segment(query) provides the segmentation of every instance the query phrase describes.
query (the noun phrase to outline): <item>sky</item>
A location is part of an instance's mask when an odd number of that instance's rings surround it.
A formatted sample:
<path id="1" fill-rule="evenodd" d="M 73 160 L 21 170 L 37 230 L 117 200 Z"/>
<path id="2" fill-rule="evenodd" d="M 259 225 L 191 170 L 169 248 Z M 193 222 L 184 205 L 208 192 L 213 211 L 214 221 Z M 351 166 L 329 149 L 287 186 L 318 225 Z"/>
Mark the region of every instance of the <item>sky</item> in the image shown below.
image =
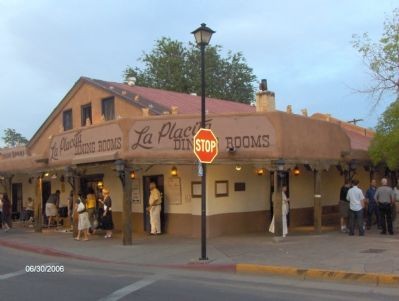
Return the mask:
<path id="1" fill-rule="evenodd" d="M 397 1 L 385 0 L 300 0 L 259 0 L 201 0 L 141 0 L 37 0 L 33 1 L 11 0 L 0 0 L 0 137 L 6 128 L 12 128 L 30 139 L 80 76 L 119 82 L 123 82 L 123 72 L 128 65 L 141 67 L 139 58 L 153 49 L 156 40 L 166 37 L 186 43 L 195 41 L 191 32 L 204 23 L 215 31 L 211 41 L 213 45 L 221 45 L 224 51 L 241 52 L 259 80 L 264 78 L 268 80 L 268 89 L 276 93 L 276 108 L 285 112 L 287 105 L 292 105 L 293 112 L 299 114 L 306 107 L 309 113 L 328 113 L 341 120 L 363 119 L 358 125 L 372 128 L 377 124 L 378 118 L 392 99 L 385 99 L 375 110 L 372 100 L 366 95 L 355 91 L 369 87 L 372 82 L 360 55 L 351 45 L 352 35 L 367 32 L 376 42 L 382 34 L 384 21 L 398 5 Z"/>

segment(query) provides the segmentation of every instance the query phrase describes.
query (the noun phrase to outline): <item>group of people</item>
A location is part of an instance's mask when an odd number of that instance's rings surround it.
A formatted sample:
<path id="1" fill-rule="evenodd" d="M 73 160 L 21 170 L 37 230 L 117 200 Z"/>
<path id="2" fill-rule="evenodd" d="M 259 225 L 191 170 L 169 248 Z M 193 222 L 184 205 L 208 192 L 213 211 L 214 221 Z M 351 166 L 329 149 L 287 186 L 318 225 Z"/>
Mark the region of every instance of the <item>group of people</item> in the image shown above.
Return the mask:
<path id="1" fill-rule="evenodd" d="M 348 232 L 350 236 L 354 235 L 355 224 L 359 230 L 359 235 L 363 236 L 366 229 L 371 229 L 373 222 L 373 217 L 375 217 L 377 227 L 381 230 L 381 234 L 394 234 L 393 227 L 393 220 L 399 207 L 399 179 L 395 188 L 388 187 L 388 180 L 384 177 L 381 181 L 381 186 L 377 188 L 376 179 L 371 180 L 370 186 L 364 195 L 362 190 L 358 186 L 360 180 L 354 179 L 350 182 L 346 181 L 340 192 L 340 203 L 341 227 L 341 232 Z"/>
<path id="2" fill-rule="evenodd" d="M 95 234 L 97 228 L 100 228 L 106 231 L 105 238 L 111 238 L 114 225 L 113 226 L 112 211 L 112 202 L 109 190 L 104 188 L 102 191 L 102 197 L 97 198 L 93 189 L 89 188 L 86 197 L 83 196 L 83 193 L 79 193 L 75 202 L 73 198 L 74 194 L 72 190 L 66 201 L 62 204 L 60 201 L 60 192 L 58 189 L 55 193 L 51 194 L 47 200 L 45 208 L 45 213 L 48 219 L 48 227 L 50 228 L 54 220 L 59 226 L 59 218 L 68 218 L 70 224 L 72 227 L 74 212 L 76 211 L 78 215 L 78 233 L 75 239 L 78 240 L 89 240 L 89 233 Z M 98 200 L 99 206 L 96 205 Z"/>

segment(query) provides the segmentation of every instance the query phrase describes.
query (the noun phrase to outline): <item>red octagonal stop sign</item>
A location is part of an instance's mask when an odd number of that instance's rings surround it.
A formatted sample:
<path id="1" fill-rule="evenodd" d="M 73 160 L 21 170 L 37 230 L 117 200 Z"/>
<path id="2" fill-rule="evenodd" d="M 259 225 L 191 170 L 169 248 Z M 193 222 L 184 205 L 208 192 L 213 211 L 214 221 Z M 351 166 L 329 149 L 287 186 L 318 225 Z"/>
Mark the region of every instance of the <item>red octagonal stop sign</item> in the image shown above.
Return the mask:
<path id="1" fill-rule="evenodd" d="M 195 135 L 193 139 L 194 139 L 193 143 L 194 147 L 194 152 L 196 156 L 201 163 L 210 163 L 214 160 L 218 153 L 218 142 L 216 137 L 210 129 L 201 128 Z"/>

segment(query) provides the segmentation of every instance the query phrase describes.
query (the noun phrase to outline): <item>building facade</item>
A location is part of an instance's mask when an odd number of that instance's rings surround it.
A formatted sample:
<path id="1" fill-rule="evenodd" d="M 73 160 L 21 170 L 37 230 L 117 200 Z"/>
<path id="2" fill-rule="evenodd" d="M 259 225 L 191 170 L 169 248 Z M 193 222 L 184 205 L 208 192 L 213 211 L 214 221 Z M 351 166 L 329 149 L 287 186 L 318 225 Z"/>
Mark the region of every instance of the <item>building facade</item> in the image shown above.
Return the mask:
<path id="1" fill-rule="evenodd" d="M 191 95 L 81 77 L 52 112 L 26 146 L 1 150 L 0 171 L 3 192 L 8 192 L 13 202 L 13 211 L 17 216 L 29 196 L 35 200 L 36 227 L 40 229 L 46 200 L 51 192 L 61 190 L 61 199 L 66 199 L 71 190 L 85 194 L 90 186 L 99 194 L 104 186 L 111 191 L 115 227 L 126 235 L 130 232 L 144 232 L 149 230 L 149 218 L 145 209 L 148 203 L 150 181 L 155 181 L 163 194 L 162 215 L 163 232 L 194 237 L 200 236 L 201 197 L 199 165 L 192 149 L 192 139 L 200 127 L 200 97 Z M 274 93 L 267 91 L 258 91 L 256 107 L 218 99 L 207 99 L 206 127 L 212 129 L 219 141 L 219 156 L 208 166 L 207 187 L 207 235 L 212 236 L 259 231 L 266 231 L 270 222 L 282 184 L 288 185 L 291 204 L 290 226 L 314 225 L 316 230 L 321 231 L 321 225 L 338 223 L 337 210 L 340 189 L 346 177 L 358 177 L 363 188 L 367 187 L 371 178 L 384 176 L 384 172 L 376 170 L 370 162 L 366 152 L 373 133 L 365 129 L 344 123 L 327 115 L 316 114 L 311 117 L 275 110 Z"/>

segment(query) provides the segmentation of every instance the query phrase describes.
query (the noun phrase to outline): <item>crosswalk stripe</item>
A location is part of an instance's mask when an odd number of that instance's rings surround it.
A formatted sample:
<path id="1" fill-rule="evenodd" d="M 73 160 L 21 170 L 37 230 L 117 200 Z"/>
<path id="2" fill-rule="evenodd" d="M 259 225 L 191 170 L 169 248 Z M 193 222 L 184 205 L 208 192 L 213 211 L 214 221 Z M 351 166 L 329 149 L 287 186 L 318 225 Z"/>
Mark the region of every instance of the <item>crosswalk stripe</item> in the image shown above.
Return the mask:
<path id="1" fill-rule="evenodd" d="M 132 293 L 152 284 L 161 279 L 162 277 L 158 276 L 154 276 L 136 282 L 129 285 L 120 289 L 115 291 L 109 295 L 103 298 L 99 299 L 99 301 L 116 301 Z"/>

